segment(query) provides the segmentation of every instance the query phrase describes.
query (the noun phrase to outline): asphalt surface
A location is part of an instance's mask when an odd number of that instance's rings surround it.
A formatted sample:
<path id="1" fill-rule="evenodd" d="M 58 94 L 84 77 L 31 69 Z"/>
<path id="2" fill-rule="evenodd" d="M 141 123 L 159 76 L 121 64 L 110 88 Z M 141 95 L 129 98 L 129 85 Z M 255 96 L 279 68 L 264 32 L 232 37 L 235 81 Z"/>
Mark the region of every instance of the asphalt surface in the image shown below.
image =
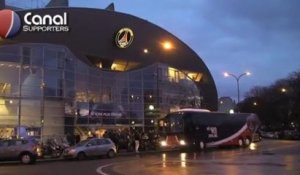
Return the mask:
<path id="1" fill-rule="evenodd" d="M 183 152 L 179 151 L 155 152 L 149 152 L 136 154 L 134 153 L 121 153 L 116 157 L 112 159 L 102 158 L 98 158 L 81 161 L 67 161 L 60 159 L 55 159 L 39 160 L 35 165 L 24 165 L 14 162 L 10 162 L 0 163 L 0 175 L 18 175 L 22 174 L 29 175 L 70 175 L 80 175 L 84 174 L 89 175 L 136 175 L 153 175 L 151 174 L 176 175 L 223 174 L 237 175 L 240 174 L 244 175 L 263 174 L 279 175 L 283 174 L 300 175 L 300 141 L 265 140 L 253 145 L 248 148 L 218 149 L 210 149 L 200 152 Z"/>

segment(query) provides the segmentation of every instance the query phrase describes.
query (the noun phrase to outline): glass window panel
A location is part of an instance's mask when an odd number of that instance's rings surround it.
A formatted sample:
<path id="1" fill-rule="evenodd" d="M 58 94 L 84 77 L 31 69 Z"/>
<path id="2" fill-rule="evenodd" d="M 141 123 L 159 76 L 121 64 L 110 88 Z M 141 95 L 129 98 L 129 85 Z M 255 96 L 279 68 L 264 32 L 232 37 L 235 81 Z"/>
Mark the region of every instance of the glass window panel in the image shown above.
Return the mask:
<path id="1" fill-rule="evenodd" d="M 52 88 L 50 88 L 46 87 L 44 91 L 46 97 L 47 96 L 52 97 L 56 96 L 56 89 Z"/>
<path id="2" fill-rule="evenodd" d="M 57 89 L 57 96 L 59 97 L 63 97 L 64 93 L 63 95 L 63 89 Z"/>
<path id="3" fill-rule="evenodd" d="M 74 72 L 65 71 L 65 79 L 69 80 L 73 80 L 74 82 L 75 76 Z"/>
<path id="4" fill-rule="evenodd" d="M 79 60 L 77 62 L 77 72 L 83 74 L 87 74 L 88 72 L 88 67 L 83 63 Z"/>
<path id="5" fill-rule="evenodd" d="M 43 65 L 43 52 L 42 48 L 38 47 L 32 49 L 31 64 L 34 65 L 39 66 Z"/>
<path id="6" fill-rule="evenodd" d="M 130 95 L 140 95 L 138 96 L 142 95 L 143 90 L 142 89 L 132 88 L 129 90 Z"/>
<path id="7" fill-rule="evenodd" d="M 132 80 L 142 80 L 142 71 L 133 71 L 135 72 L 130 72 L 129 75 L 129 79 Z"/>
<path id="8" fill-rule="evenodd" d="M 74 81 L 65 80 L 65 88 L 71 88 L 69 89 L 73 88 L 74 89 L 75 88 L 75 84 Z"/>
<path id="9" fill-rule="evenodd" d="M 67 57 L 67 59 L 65 63 L 65 69 L 69 71 L 74 71 L 74 61 L 72 61 L 76 58 L 71 58 Z"/>
<path id="10" fill-rule="evenodd" d="M 31 50 L 31 48 L 29 47 L 23 47 L 22 50 L 22 54 L 23 58 L 22 56 L 23 62 L 23 64 L 30 64 Z"/>
<path id="11" fill-rule="evenodd" d="M 45 69 L 44 78 L 46 85 L 46 87 L 57 88 L 61 88 L 61 84 L 56 83 L 62 79 L 62 72 L 58 70 L 55 70 Z"/>
<path id="12" fill-rule="evenodd" d="M 59 58 L 58 59 L 57 64 L 57 68 L 60 69 L 64 69 L 65 59 Z"/>
<path id="13" fill-rule="evenodd" d="M 67 88 L 65 89 L 66 93 L 65 91 L 65 96 L 68 98 L 73 98 L 75 95 L 75 90 L 72 88 Z"/>
<path id="14" fill-rule="evenodd" d="M 64 83 L 63 79 L 59 78 L 58 80 L 57 78 L 57 88 L 59 89 L 63 89 Z"/>
<path id="15" fill-rule="evenodd" d="M 21 57 L 22 59 L 22 54 L 21 50 L 19 46 L 7 45 L 9 46 L 1 45 L 0 49 L 1 61 L 16 62 L 20 62 Z"/>
<path id="16" fill-rule="evenodd" d="M 142 88 L 142 81 L 130 81 L 129 84 L 130 88 Z"/>
<path id="17" fill-rule="evenodd" d="M 84 81 L 76 81 L 76 90 L 79 91 L 87 91 L 88 87 L 87 88 L 87 83 Z"/>
<path id="18" fill-rule="evenodd" d="M 76 80 L 79 81 L 86 82 L 86 84 L 88 80 L 87 79 L 87 75 L 85 74 L 78 73 L 76 76 Z"/>
<path id="19" fill-rule="evenodd" d="M 144 84 L 144 89 L 154 89 L 155 87 L 155 90 L 157 86 L 157 82 L 158 84 L 161 82 L 153 81 L 145 81 L 143 82 Z"/>
<path id="20" fill-rule="evenodd" d="M 56 68 L 57 68 L 57 51 L 53 50 L 45 49 L 44 52 L 45 52 L 44 55 L 44 63 L 45 67 Z"/>

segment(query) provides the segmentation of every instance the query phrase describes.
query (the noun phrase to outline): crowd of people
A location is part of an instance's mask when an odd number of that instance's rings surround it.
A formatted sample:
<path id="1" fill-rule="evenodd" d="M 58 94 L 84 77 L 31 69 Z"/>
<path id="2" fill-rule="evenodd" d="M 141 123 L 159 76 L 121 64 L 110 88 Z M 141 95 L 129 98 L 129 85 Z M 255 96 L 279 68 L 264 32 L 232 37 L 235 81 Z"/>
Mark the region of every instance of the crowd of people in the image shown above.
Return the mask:
<path id="1" fill-rule="evenodd" d="M 118 151 L 123 151 L 121 150 L 129 151 L 133 151 L 137 152 L 147 150 L 153 150 L 157 149 L 158 144 L 159 140 L 159 136 L 154 130 L 150 130 L 147 132 L 142 132 L 141 130 L 132 128 L 128 129 L 126 129 L 128 128 L 120 130 L 112 129 L 107 130 L 104 134 L 103 137 L 109 138 L 114 142 L 116 146 Z"/>
<path id="2" fill-rule="evenodd" d="M 127 128 L 119 129 L 121 128 L 117 129 L 107 129 L 104 133 L 103 135 L 96 135 L 95 133 L 88 137 L 87 138 L 87 139 L 93 137 L 102 137 L 109 138 L 114 142 L 116 146 L 118 151 L 136 152 L 148 150 L 156 150 L 159 143 L 159 134 L 154 130 L 150 130 L 146 132 L 143 132 L 142 129 L 138 128 Z M 77 134 L 76 135 L 68 134 L 67 133 L 66 138 L 67 140 L 71 146 L 76 144 L 82 140 L 84 138 Z"/>

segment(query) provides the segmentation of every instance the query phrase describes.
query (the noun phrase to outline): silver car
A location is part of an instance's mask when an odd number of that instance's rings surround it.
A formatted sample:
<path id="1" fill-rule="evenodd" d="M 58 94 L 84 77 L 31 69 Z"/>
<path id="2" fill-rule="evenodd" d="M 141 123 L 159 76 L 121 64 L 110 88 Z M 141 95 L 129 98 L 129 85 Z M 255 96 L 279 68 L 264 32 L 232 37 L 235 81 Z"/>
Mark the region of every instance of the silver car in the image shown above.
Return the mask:
<path id="1" fill-rule="evenodd" d="M 35 162 L 38 156 L 40 156 L 40 150 L 41 150 L 37 141 L 30 139 L 13 139 L 9 140 L 0 140 L 0 160 L 8 161 L 9 160 L 19 160 L 23 163 L 26 164 L 30 164 Z"/>
<path id="2" fill-rule="evenodd" d="M 82 160 L 86 158 L 86 157 L 90 157 L 101 156 L 105 155 L 110 158 L 114 157 L 116 154 L 116 147 L 114 143 L 108 138 L 93 138 L 91 139 L 90 139 L 82 141 L 75 145 L 64 150 L 64 151 L 63 155 L 65 159 L 70 159 L 75 158 L 79 160 Z"/>

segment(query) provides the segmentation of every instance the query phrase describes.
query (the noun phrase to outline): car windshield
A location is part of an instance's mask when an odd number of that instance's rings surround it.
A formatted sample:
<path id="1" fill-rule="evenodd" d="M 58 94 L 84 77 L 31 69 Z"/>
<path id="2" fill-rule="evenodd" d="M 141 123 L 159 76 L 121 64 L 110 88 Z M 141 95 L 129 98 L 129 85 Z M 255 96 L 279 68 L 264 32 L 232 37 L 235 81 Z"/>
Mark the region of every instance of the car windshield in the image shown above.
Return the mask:
<path id="1" fill-rule="evenodd" d="M 82 141 L 75 145 L 77 147 L 83 146 L 91 140 L 85 140 L 83 141 Z"/>

